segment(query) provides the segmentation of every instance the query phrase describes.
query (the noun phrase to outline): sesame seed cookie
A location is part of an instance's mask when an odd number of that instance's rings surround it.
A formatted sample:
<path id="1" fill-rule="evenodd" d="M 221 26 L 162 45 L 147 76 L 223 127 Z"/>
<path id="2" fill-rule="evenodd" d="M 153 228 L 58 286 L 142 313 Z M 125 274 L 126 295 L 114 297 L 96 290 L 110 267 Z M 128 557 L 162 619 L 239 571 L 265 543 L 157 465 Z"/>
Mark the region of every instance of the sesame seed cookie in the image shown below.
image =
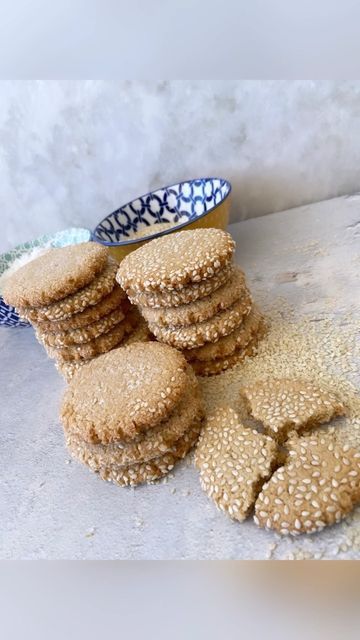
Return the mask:
<path id="1" fill-rule="evenodd" d="M 82 328 L 97 321 L 120 307 L 124 309 L 128 308 L 128 303 L 125 292 L 115 283 L 112 291 L 103 297 L 97 304 L 86 307 L 83 311 L 73 314 L 66 319 L 55 321 L 48 321 L 44 320 L 40 322 L 34 323 L 42 332 L 50 331 L 55 333 Z"/>
<path id="2" fill-rule="evenodd" d="M 252 338 L 245 347 L 237 349 L 234 353 L 228 356 L 207 361 L 200 361 L 194 360 L 190 362 L 191 365 L 197 375 L 203 377 L 215 375 L 219 374 L 233 367 L 244 360 L 247 357 L 252 357 L 256 355 L 259 342 L 265 334 L 267 330 L 261 331 L 259 330 Z"/>
<path id="3" fill-rule="evenodd" d="M 74 344 L 70 346 L 58 347 L 47 346 L 41 336 L 36 331 L 36 336 L 40 343 L 44 345 L 49 356 L 52 358 L 63 361 L 71 361 L 85 359 L 91 359 L 112 349 L 123 341 L 124 337 L 129 334 L 138 321 L 136 313 L 129 313 L 124 320 L 117 323 L 112 329 L 92 340 L 82 344 Z"/>
<path id="4" fill-rule="evenodd" d="M 44 332 L 37 326 L 36 334 L 40 341 L 45 345 L 51 347 L 60 347 L 76 345 L 86 343 L 93 340 L 101 335 L 106 333 L 121 322 L 125 318 L 125 314 L 122 308 L 119 308 L 100 319 L 100 320 L 89 325 L 78 329 L 69 330 L 62 332 Z"/>
<path id="5" fill-rule="evenodd" d="M 243 273 L 239 268 L 235 268 L 229 280 L 209 296 L 188 304 L 175 307 L 164 307 L 157 309 L 144 307 L 140 309 L 143 316 L 149 323 L 153 323 L 159 326 L 170 327 L 184 326 L 204 321 L 233 305 L 240 297 L 246 298 L 251 306 L 251 297 L 245 283 L 245 277 Z"/>
<path id="6" fill-rule="evenodd" d="M 77 436 L 70 434 L 66 436 L 66 443 L 69 449 L 75 456 L 94 470 L 102 467 L 117 466 L 125 466 L 139 462 L 144 462 L 158 457 L 171 450 L 172 446 L 190 429 L 199 424 L 203 418 L 204 414 L 201 397 L 198 389 L 192 386 L 167 420 L 148 432 L 143 436 L 130 443 L 117 442 L 107 445 L 86 443 Z"/>
<path id="7" fill-rule="evenodd" d="M 95 305 L 105 296 L 113 290 L 115 282 L 115 275 L 117 270 L 118 264 L 114 259 L 108 258 L 107 264 L 104 270 L 85 287 L 59 301 L 46 306 L 36 307 L 31 306 L 18 308 L 19 315 L 31 322 L 39 322 L 43 320 L 50 320 L 54 321 L 68 319 L 74 314 L 78 313 L 90 306 Z"/>
<path id="8" fill-rule="evenodd" d="M 224 358 L 231 355 L 240 349 L 245 348 L 252 338 L 260 331 L 264 332 L 266 326 L 264 318 L 256 307 L 252 307 L 249 315 L 245 317 L 241 325 L 228 335 L 220 338 L 216 343 L 207 343 L 203 346 L 187 350 L 183 350 L 183 354 L 189 362 L 194 360 L 198 361 L 205 362 L 219 358 Z"/>
<path id="9" fill-rule="evenodd" d="M 277 462 L 277 445 L 270 437 L 245 427 L 241 423 L 239 417 L 234 410 L 229 407 L 219 407 L 213 414 L 209 416 L 200 436 L 195 452 L 195 464 L 200 472 L 200 479 L 201 487 L 214 502 L 219 509 L 229 514 L 231 518 L 241 522 L 248 517 L 263 482 L 269 478 Z"/>
<path id="10" fill-rule="evenodd" d="M 203 322 L 194 324 L 179 328 L 166 327 L 160 327 L 152 323 L 149 323 L 150 330 L 158 340 L 180 349 L 192 349 L 203 345 L 208 342 L 217 342 L 221 337 L 229 334 L 240 325 L 251 310 L 251 303 L 249 303 L 247 298 L 239 298 L 232 306 L 209 319 Z"/>
<path id="11" fill-rule="evenodd" d="M 173 469 L 176 464 L 188 454 L 197 442 L 202 425 L 198 424 L 184 434 L 172 448 L 171 450 L 160 457 L 144 462 L 123 467 L 117 466 L 104 467 L 98 470 L 100 477 L 104 480 L 123 486 L 134 486 L 143 483 L 151 484 L 162 477 L 166 476 Z"/>
<path id="12" fill-rule="evenodd" d="M 194 302 L 209 295 L 215 291 L 226 282 L 231 277 L 234 270 L 234 264 L 229 264 L 218 273 L 208 280 L 204 280 L 197 283 L 191 284 L 180 289 L 175 289 L 149 293 L 145 292 L 135 292 L 130 289 L 127 291 L 127 295 L 131 302 L 141 307 L 151 308 L 176 307 Z"/>
<path id="13" fill-rule="evenodd" d="M 235 247 L 235 243 L 230 234 L 219 229 L 210 228 L 182 231 L 154 239 L 135 251 L 127 255 L 121 263 L 117 275 L 117 279 L 125 291 L 142 292 L 158 291 L 181 288 L 187 285 L 211 278 L 225 266 L 231 262 Z"/>
<path id="14" fill-rule="evenodd" d="M 119 440 L 130 440 L 155 426 L 170 415 L 184 394 L 191 378 L 190 367 L 180 352 L 166 345 L 155 342 L 133 344 L 113 350 L 93 360 L 77 372 L 64 394 L 61 411 L 61 420 L 67 431 L 77 435 L 87 442 L 107 444 Z"/>
<path id="15" fill-rule="evenodd" d="M 92 281 L 105 267 L 108 257 L 108 248 L 93 242 L 86 242 L 52 249 L 18 269 L 9 279 L 4 288 L 3 295 L 7 303 L 16 307 L 48 305 L 74 293 Z"/>
<path id="16" fill-rule="evenodd" d="M 329 437 L 310 435 L 297 439 L 289 453 L 289 458 L 286 464 L 278 469 L 264 486 L 256 501 L 254 520 L 258 526 L 277 531 L 282 535 L 320 532 L 324 527 L 338 522 L 349 514 L 360 499 L 360 452 L 346 445 L 342 446 Z"/>
<path id="17" fill-rule="evenodd" d="M 322 423 L 328 422 L 334 417 L 345 414 L 345 407 L 339 399 L 336 394 L 310 382 L 297 379 L 293 380 L 284 378 L 259 381 L 253 385 L 243 388 L 241 392 L 247 404 L 248 410 L 254 418 L 262 423 L 266 432 L 282 443 L 291 429 L 295 429 L 300 433 Z"/>

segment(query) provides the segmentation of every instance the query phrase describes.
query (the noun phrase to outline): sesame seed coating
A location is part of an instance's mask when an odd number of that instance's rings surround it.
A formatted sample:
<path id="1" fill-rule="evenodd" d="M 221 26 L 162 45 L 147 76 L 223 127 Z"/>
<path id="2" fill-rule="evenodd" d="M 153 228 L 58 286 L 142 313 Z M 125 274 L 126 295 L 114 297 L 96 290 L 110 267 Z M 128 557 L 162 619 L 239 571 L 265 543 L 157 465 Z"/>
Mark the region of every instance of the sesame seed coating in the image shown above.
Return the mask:
<path id="1" fill-rule="evenodd" d="M 26 318 L 30 322 L 38 322 L 44 320 L 50 320 L 54 321 L 68 319 L 74 314 L 78 313 L 90 306 L 95 305 L 105 296 L 113 290 L 115 282 L 115 276 L 118 264 L 114 259 L 108 258 L 107 264 L 103 271 L 85 287 L 59 301 L 46 306 L 36 307 L 18 307 L 19 316 Z"/>
<path id="2" fill-rule="evenodd" d="M 214 413 L 209 416 L 203 429 L 195 453 L 195 464 L 200 472 L 200 482 L 203 489 L 220 510 L 227 513 L 232 518 L 241 522 L 247 517 L 256 499 L 261 484 L 270 476 L 277 460 L 277 445 L 271 438 L 243 426 L 236 412 L 229 407 L 219 407 Z"/>
<path id="3" fill-rule="evenodd" d="M 86 343 L 106 333 L 125 319 L 125 314 L 123 308 L 116 309 L 96 322 L 81 328 L 60 332 L 48 331 L 44 331 L 40 328 L 36 326 L 36 333 L 42 343 L 43 344 L 50 347 L 59 347 L 68 346 Z"/>
<path id="4" fill-rule="evenodd" d="M 259 343 L 267 331 L 263 329 L 254 334 L 245 347 L 241 347 L 228 356 L 212 359 L 205 361 L 192 360 L 190 363 L 195 372 L 198 376 L 210 376 L 219 374 L 227 370 L 244 361 L 246 357 L 250 358 L 256 355 Z"/>
<path id="5" fill-rule="evenodd" d="M 231 355 L 240 349 L 243 349 L 258 332 L 265 330 L 265 321 L 262 315 L 257 308 L 253 306 L 248 316 L 246 316 L 240 326 L 226 336 L 221 337 L 216 343 L 207 343 L 201 347 L 188 350 L 183 350 L 183 354 L 190 363 L 193 360 L 205 362 L 219 358 L 224 358 Z"/>
<path id="6" fill-rule="evenodd" d="M 201 397 L 196 382 L 193 382 L 184 396 L 168 419 L 136 439 L 130 443 L 125 443 L 121 441 L 106 445 L 86 443 L 78 437 L 71 434 L 65 436 L 68 449 L 75 452 L 75 456 L 95 470 L 102 467 L 117 466 L 124 466 L 139 462 L 144 462 L 160 456 L 171 450 L 172 446 L 190 429 L 199 424 L 203 418 L 204 414 Z"/>
<path id="7" fill-rule="evenodd" d="M 71 361 L 84 359 L 87 360 L 109 351 L 122 342 L 125 336 L 131 332 L 138 322 L 138 317 L 137 312 L 130 312 L 125 319 L 120 321 L 109 331 L 83 344 L 74 344 L 69 346 L 59 347 L 53 347 L 45 345 L 43 338 L 36 332 L 36 336 L 40 343 L 44 345 L 49 356 L 58 360 L 67 361 Z"/>
<path id="8" fill-rule="evenodd" d="M 345 414 L 344 406 L 335 393 L 313 383 L 299 379 L 281 379 L 259 381 L 253 385 L 245 386 L 241 391 L 248 404 L 248 409 L 253 417 L 263 423 L 265 430 L 279 441 L 283 441 L 290 429 L 295 429 L 300 432 L 330 420 L 334 417 Z"/>
<path id="9" fill-rule="evenodd" d="M 174 289 L 148 293 L 146 292 L 135 292 L 129 289 L 127 292 L 128 297 L 132 303 L 142 307 L 151 308 L 176 307 L 194 302 L 208 296 L 215 291 L 226 282 L 231 277 L 234 270 L 234 266 L 229 264 L 216 274 L 209 279 L 188 285 L 180 289 Z"/>
<path id="10" fill-rule="evenodd" d="M 130 290 L 134 292 L 168 290 L 172 288 L 177 289 L 191 283 L 195 283 L 212 277 L 231 261 L 236 244 L 228 233 L 219 229 L 210 228 L 182 231 L 154 239 L 135 251 L 127 255 L 121 263 L 117 275 L 117 280 L 125 291 Z"/>
<path id="11" fill-rule="evenodd" d="M 108 257 L 108 248 L 93 242 L 87 242 L 74 245 L 51 249 L 44 254 L 29 262 L 19 269 L 10 277 L 4 288 L 3 295 L 7 303 L 16 307 L 48 305 L 60 300 L 87 285 L 105 267 Z"/>
<path id="12" fill-rule="evenodd" d="M 291 442 L 288 460 L 285 465 L 277 469 L 272 477 L 263 487 L 256 502 L 254 519 L 258 526 L 274 530 L 284 535 L 295 535 L 320 531 L 326 526 L 336 523 L 349 514 L 360 499 L 360 451 L 345 445 L 337 444 L 331 436 L 317 435 L 308 435 Z"/>
<path id="13" fill-rule="evenodd" d="M 97 304 L 86 307 L 83 311 L 73 314 L 66 319 L 57 321 L 45 320 L 35 323 L 38 328 L 42 331 L 60 332 L 77 329 L 81 328 L 98 321 L 103 317 L 115 310 L 121 307 L 126 308 L 128 303 L 125 292 L 115 283 L 111 292 L 101 298 Z"/>
<path id="14" fill-rule="evenodd" d="M 208 342 L 217 342 L 221 337 L 229 334 L 240 325 L 251 310 L 251 303 L 249 304 L 247 297 L 239 299 L 229 308 L 215 315 L 210 319 L 203 322 L 194 324 L 179 328 L 166 327 L 161 327 L 149 322 L 149 328 L 159 341 L 161 341 L 180 349 L 192 349 L 203 345 Z"/>
<path id="15" fill-rule="evenodd" d="M 132 486 L 143 483 L 152 483 L 168 474 L 180 460 L 186 456 L 196 443 L 201 429 L 201 423 L 184 434 L 172 448 L 171 452 L 167 452 L 163 456 L 141 463 L 136 463 L 126 467 L 116 466 L 104 467 L 99 470 L 99 474 L 102 479 L 123 486 Z"/>
<path id="16" fill-rule="evenodd" d="M 76 373 L 65 392 L 61 410 L 61 420 L 67 431 L 76 434 L 84 440 L 91 443 L 109 443 L 120 439 L 131 440 L 139 434 L 155 426 L 170 415 L 181 398 L 189 384 L 189 366 L 181 353 L 170 347 L 156 342 L 136 343 L 109 352 L 93 360 Z"/>
<path id="17" fill-rule="evenodd" d="M 233 303 L 241 297 L 248 299 L 248 303 L 251 304 L 251 297 L 245 283 L 245 276 L 238 266 L 234 270 L 228 281 L 209 295 L 194 302 L 176 307 L 162 307 L 158 309 L 143 307 L 140 310 L 145 319 L 150 323 L 166 327 L 170 326 L 175 327 L 184 326 L 204 321 L 233 305 Z"/>

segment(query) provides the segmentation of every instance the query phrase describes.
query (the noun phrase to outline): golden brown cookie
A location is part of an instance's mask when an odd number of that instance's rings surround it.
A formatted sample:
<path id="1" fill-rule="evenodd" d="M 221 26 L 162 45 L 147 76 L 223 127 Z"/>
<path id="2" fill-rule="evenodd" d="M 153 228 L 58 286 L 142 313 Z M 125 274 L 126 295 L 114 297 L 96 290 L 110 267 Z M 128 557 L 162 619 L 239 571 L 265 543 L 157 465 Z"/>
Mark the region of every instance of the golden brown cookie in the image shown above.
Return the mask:
<path id="1" fill-rule="evenodd" d="M 44 332 L 37 326 L 36 334 L 39 339 L 45 346 L 52 347 L 64 347 L 87 343 L 108 332 L 125 319 L 125 314 L 121 307 L 116 309 L 96 322 L 78 329 L 69 330 L 62 332 Z"/>
<path id="2" fill-rule="evenodd" d="M 251 297 L 245 283 L 245 278 L 243 273 L 239 268 L 235 268 L 234 272 L 228 281 L 209 296 L 188 304 L 175 307 L 164 307 L 157 309 L 144 307 L 140 309 L 143 316 L 150 323 L 165 327 L 180 327 L 204 321 L 233 305 L 233 303 L 241 297 L 246 298 L 251 305 Z"/>
<path id="3" fill-rule="evenodd" d="M 113 290 L 115 282 L 115 275 L 117 270 L 118 264 L 114 259 L 108 258 L 107 266 L 92 282 L 82 289 L 71 295 L 59 301 L 49 305 L 40 307 L 24 307 L 18 308 L 19 315 L 31 322 L 39 322 L 43 320 L 50 320 L 55 321 L 67 319 L 88 307 L 96 304 L 105 296 Z"/>
<path id="4" fill-rule="evenodd" d="M 130 440 L 155 426 L 170 415 L 184 394 L 191 378 L 189 366 L 181 353 L 170 347 L 156 342 L 136 343 L 113 350 L 93 360 L 76 373 L 64 395 L 61 410 L 61 419 L 66 430 L 91 443 L 109 443 L 119 440 Z"/>
<path id="5" fill-rule="evenodd" d="M 141 437 L 130 443 L 116 442 L 106 445 L 86 443 L 77 436 L 70 434 L 66 436 L 66 443 L 69 449 L 75 456 L 94 470 L 104 467 L 115 466 L 124 466 L 140 462 L 144 462 L 160 456 L 171 450 L 172 446 L 189 430 L 200 424 L 204 414 L 202 401 L 198 388 L 194 389 L 194 384 L 189 390 L 168 419 L 149 431 Z"/>
<path id="6" fill-rule="evenodd" d="M 44 345 L 49 356 L 59 361 L 66 361 L 87 360 L 109 351 L 121 343 L 126 335 L 128 335 L 136 325 L 138 321 L 138 316 L 134 313 L 128 313 L 126 318 L 115 325 L 112 329 L 92 340 L 83 344 L 75 344 L 70 346 L 56 347 L 46 346 L 41 336 L 36 333 L 37 339 Z"/>
<path id="7" fill-rule="evenodd" d="M 231 262 L 235 247 L 235 243 L 230 234 L 219 229 L 206 229 L 186 230 L 156 238 L 135 251 L 127 255 L 121 263 L 117 275 L 117 280 L 125 291 L 140 292 L 162 291 L 181 288 L 187 285 L 211 278 Z"/>
<path id="8" fill-rule="evenodd" d="M 4 287 L 3 296 L 7 303 L 16 307 L 48 305 L 74 293 L 91 282 L 105 267 L 108 257 L 108 248 L 93 242 L 86 242 L 52 249 L 20 268 L 9 278 Z"/>
<path id="9" fill-rule="evenodd" d="M 234 353 L 228 356 L 207 361 L 200 361 L 194 360 L 190 362 L 196 374 L 203 377 L 215 375 L 219 374 L 229 369 L 243 361 L 247 357 L 252 357 L 256 355 L 259 342 L 263 338 L 265 331 L 258 331 L 256 335 L 252 337 L 252 338 L 245 347 L 237 349 Z"/>
<path id="10" fill-rule="evenodd" d="M 286 438 L 289 431 L 293 429 L 302 432 L 318 425 L 329 421 L 334 417 L 345 414 L 345 407 L 336 394 L 316 384 L 299 379 L 282 379 L 262 380 L 252 385 L 243 388 L 241 392 L 248 406 L 248 410 L 254 418 L 262 423 L 266 432 L 281 442 Z"/>
<path id="11" fill-rule="evenodd" d="M 243 323 L 231 333 L 226 336 L 222 337 L 215 343 L 207 343 L 201 347 L 187 350 L 183 350 L 183 354 L 189 362 L 195 360 L 199 362 L 206 362 L 219 358 L 224 358 L 231 355 L 237 351 L 245 348 L 252 338 L 259 332 L 264 333 L 266 325 L 264 318 L 256 307 L 252 307 L 252 309 L 248 316 L 245 317 Z"/>
<path id="12" fill-rule="evenodd" d="M 246 298 L 241 298 L 230 307 L 207 320 L 203 322 L 179 328 L 166 327 L 161 327 L 149 322 L 149 328 L 158 340 L 166 343 L 179 349 L 192 349 L 203 345 L 208 342 L 217 342 L 221 337 L 229 334 L 240 325 L 251 310 L 251 302 Z"/>
<path id="13" fill-rule="evenodd" d="M 197 283 L 191 284 L 179 289 L 161 291 L 148 293 L 146 292 L 135 292 L 129 289 L 127 292 L 128 297 L 132 303 L 142 307 L 152 308 L 175 307 L 182 305 L 189 304 L 195 301 L 210 295 L 226 282 L 232 275 L 234 268 L 234 264 L 229 264 L 218 273 L 208 280 L 203 280 Z"/>
<path id="14" fill-rule="evenodd" d="M 277 445 L 271 438 L 248 428 L 242 425 L 238 415 L 229 407 L 220 407 L 208 418 L 200 436 L 195 453 L 195 465 L 199 469 L 201 487 L 214 502 L 219 509 L 228 513 L 230 517 L 241 522 L 247 518 L 253 506 L 262 483 L 269 477 L 277 462 Z"/>
<path id="15" fill-rule="evenodd" d="M 171 450 L 160 457 L 144 462 L 123 467 L 117 466 L 104 467 L 99 470 L 99 474 L 102 479 L 123 486 L 132 486 L 143 483 L 153 483 L 157 480 L 167 475 L 174 467 L 177 463 L 187 455 L 196 443 L 202 426 L 201 423 L 188 430 L 178 442 L 174 444 Z"/>
<path id="16" fill-rule="evenodd" d="M 120 308 L 124 311 L 129 309 L 129 303 L 123 290 L 115 282 L 115 285 L 110 293 L 101 298 L 97 304 L 89 306 L 79 313 L 75 313 L 64 320 L 52 321 L 42 321 L 34 324 L 43 332 L 49 331 L 54 332 L 62 332 L 70 330 L 79 329 L 95 322 L 96 322 L 113 311 Z"/>
<path id="17" fill-rule="evenodd" d="M 263 487 L 256 502 L 254 520 L 258 526 L 273 530 L 283 535 L 320 532 L 324 527 L 338 522 L 349 514 L 360 500 L 360 452 L 352 448 L 335 443 L 331 436 L 309 435 L 295 440 L 288 460 L 285 465 L 277 469 L 271 478 Z"/>

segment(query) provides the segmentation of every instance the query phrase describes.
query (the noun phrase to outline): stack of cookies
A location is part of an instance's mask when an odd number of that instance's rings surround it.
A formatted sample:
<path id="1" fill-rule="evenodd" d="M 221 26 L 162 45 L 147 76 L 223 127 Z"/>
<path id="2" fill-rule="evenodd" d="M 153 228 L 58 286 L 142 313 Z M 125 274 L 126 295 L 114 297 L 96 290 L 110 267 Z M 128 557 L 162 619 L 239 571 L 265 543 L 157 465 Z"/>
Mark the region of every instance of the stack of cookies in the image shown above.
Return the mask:
<path id="1" fill-rule="evenodd" d="M 72 455 L 96 472 L 105 480 L 111 481 L 123 486 L 146 482 L 151 483 L 168 473 L 178 461 L 186 455 L 196 442 L 202 425 L 203 407 L 196 376 L 182 355 L 177 350 L 157 342 L 142 343 L 138 342 L 112 351 L 95 359 L 86 367 L 81 368 L 70 382 L 63 399 L 61 414 L 67 445 Z"/>
<path id="2" fill-rule="evenodd" d="M 50 357 L 55 359 L 58 369 L 68 381 L 78 368 L 96 356 L 120 345 L 128 335 L 136 329 L 139 323 L 139 315 L 135 308 L 131 306 L 124 293 L 116 283 L 115 276 L 118 266 L 117 262 L 109 256 L 108 249 L 96 243 L 88 242 L 51 250 L 17 270 L 6 284 L 4 295 L 6 301 L 16 307 L 20 315 L 30 321 L 35 328 L 38 340 L 42 343 Z"/>
<path id="3" fill-rule="evenodd" d="M 181 350 L 198 375 L 215 375 L 232 366 L 246 355 L 252 355 L 265 329 L 264 319 L 253 304 L 249 290 L 246 285 L 244 273 L 233 262 L 235 243 L 230 234 L 218 229 L 200 229 L 175 233 L 154 240 L 127 256 L 120 265 L 116 278 L 132 302 L 138 306 L 150 329 L 157 339 Z"/>

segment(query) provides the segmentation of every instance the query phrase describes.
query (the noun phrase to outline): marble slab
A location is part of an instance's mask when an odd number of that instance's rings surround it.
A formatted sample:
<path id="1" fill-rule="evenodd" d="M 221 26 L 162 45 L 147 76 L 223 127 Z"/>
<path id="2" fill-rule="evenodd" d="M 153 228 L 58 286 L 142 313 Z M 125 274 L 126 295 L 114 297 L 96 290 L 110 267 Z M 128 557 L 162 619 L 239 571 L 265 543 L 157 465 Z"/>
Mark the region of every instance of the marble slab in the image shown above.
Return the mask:
<path id="1" fill-rule="evenodd" d="M 58 418 L 58 410 L 65 385 L 34 336 L 32 329 L 11 329 L 0 327 L 1 460 L 0 465 L 0 558 L 122 559 L 229 558 L 266 559 L 273 534 L 257 529 L 251 521 L 239 525 L 218 512 L 200 488 L 196 470 L 183 462 L 166 484 L 124 489 L 105 483 L 85 468 L 69 460 Z M 230 230 L 237 242 L 237 258 L 248 274 L 251 288 L 268 296 L 283 295 L 294 305 L 299 305 L 299 283 L 288 281 L 284 287 L 278 273 L 294 271 L 307 273 L 307 285 L 301 297 L 302 307 L 312 300 L 312 312 L 326 313 L 324 299 L 330 296 L 337 296 L 339 313 L 345 313 L 360 301 L 359 263 L 360 243 L 360 194 L 322 202 L 233 224 Z M 312 537 L 312 548 L 321 557 L 331 557 L 341 538 L 344 524 L 340 524 Z M 282 540 L 274 557 L 287 557 L 292 545 L 291 540 Z M 323 250 L 310 252 L 304 249 L 313 242 Z M 340 557 L 358 557 L 359 553 L 353 549 Z M 291 251 L 295 245 L 301 249 Z"/>

